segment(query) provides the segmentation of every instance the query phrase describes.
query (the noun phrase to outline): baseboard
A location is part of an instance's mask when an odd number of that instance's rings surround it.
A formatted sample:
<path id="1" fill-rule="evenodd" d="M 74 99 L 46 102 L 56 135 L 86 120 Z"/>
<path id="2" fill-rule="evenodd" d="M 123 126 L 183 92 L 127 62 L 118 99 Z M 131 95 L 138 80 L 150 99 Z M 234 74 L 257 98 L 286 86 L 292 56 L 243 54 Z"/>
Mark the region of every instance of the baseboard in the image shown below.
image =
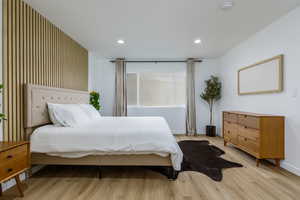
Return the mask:
<path id="1" fill-rule="evenodd" d="M 6 183 L 2 183 L 2 190 L 5 191 L 16 185 L 16 183 L 14 179 L 9 179 L 11 180 L 4 182 Z M 31 172 L 32 174 L 36 173 L 45 167 L 44 165 L 39 165 L 35 166 L 31 168 Z M 20 174 L 20 180 L 23 181 L 27 178 L 26 177 L 25 173 L 21 173 L 23 174 Z"/>
<path id="2" fill-rule="evenodd" d="M 300 176 L 300 168 L 298 168 L 291 164 L 283 161 L 281 164 L 281 167 L 294 174 L 298 176 Z"/>
<path id="3" fill-rule="evenodd" d="M 186 134 L 187 133 L 177 132 L 177 133 L 172 131 L 173 135 L 178 136 L 185 136 Z M 204 133 L 196 133 L 196 135 L 200 135 L 203 136 L 206 134 Z"/>

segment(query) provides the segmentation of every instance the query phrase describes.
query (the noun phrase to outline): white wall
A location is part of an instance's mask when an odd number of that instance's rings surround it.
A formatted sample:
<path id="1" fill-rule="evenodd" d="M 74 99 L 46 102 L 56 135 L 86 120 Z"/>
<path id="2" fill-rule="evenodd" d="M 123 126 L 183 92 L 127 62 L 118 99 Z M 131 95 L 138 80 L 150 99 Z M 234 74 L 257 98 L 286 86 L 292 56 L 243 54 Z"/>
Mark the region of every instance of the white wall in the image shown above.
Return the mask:
<path id="1" fill-rule="evenodd" d="M 300 161 L 299 157 L 300 145 L 300 136 L 299 132 L 300 128 L 299 96 L 300 88 L 300 9 L 299 7 L 264 29 L 249 39 L 225 54 L 220 60 L 221 65 L 220 72 L 222 76 L 223 86 L 223 97 L 221 101 L 220 110 L 238 110 L 274 114 L 282 115 L 286 116 L 285 143 L 286 157 L 281 166 L 291 171 L 300 175 Z M 284 54 L 285 58 L 284 71 L 284 92 L 277 94 L 252 95 L 242 96 L 237 96 L 237 69 L 280 54 Z"/>
<path id="2" fill-rule="evenodd" d="M 93 89 L 93 79 L 89 77 L 92 77 L 94 72 L 94 66 L 95 66 L 97 61 L 96 57 L 93 53 L 89 51 L 88 54 L 88 78 L 89 76 L 88 81 L 88 91 L 92 91 Z"/>
<path id="3" fill-rule="evenodd" d="M 102 104 L 101 114 L 105 116 L 112 116 L 113 112 L 114 99 L 115 71 L 114 65 L 108 61 L 110 60 L 98 59 L 95 66 L 93 67 L 90 79 L 91 79 L 90 83 L 92 84 L 91 89 L 100 92 L 101 98 L 101 106 Z M 197 128 L 199 134 L 205 133 L 205 127 L 208 123 L 208 108 L 205 102 L 202 101 L 199 96 L 204 86 L 204 80 L 208 79 L 212 74 L 217 75 L 218 64 L 217 60 L 206 60 L 202 63 L 196 65 L 196 97 L 197 119 Z M 157 116 L 157 115 L 165 117 L 168 122 L 173 133 L 177 134 L 181 134 L 185 133 L 185 108 L 181 107 L 170 107 L 138 108 L 130 107 L 132 108 L 128 108 L 128 115 L 131 116 Z M 145 67 L 141 62 L 140 67 Z M 216 124 L 218 121 L 218 115 L 216 118 Z"/>

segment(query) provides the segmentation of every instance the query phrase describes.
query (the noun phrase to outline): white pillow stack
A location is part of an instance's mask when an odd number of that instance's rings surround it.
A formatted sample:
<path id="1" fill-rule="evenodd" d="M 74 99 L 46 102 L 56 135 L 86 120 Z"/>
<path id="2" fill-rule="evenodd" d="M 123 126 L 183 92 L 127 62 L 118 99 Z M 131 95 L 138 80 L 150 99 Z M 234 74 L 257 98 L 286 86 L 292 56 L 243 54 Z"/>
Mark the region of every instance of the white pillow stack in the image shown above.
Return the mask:
<path id="1" fill-rule="evenodd" d="M 101 117 L 101 116 L 97 110 L 92 106 L 88 104 L 58 104 L 48 103 L 48 107 L 50 119 L 55 126 L 76 127 L 78 127 L 88 123 L 92 120 Z"/>

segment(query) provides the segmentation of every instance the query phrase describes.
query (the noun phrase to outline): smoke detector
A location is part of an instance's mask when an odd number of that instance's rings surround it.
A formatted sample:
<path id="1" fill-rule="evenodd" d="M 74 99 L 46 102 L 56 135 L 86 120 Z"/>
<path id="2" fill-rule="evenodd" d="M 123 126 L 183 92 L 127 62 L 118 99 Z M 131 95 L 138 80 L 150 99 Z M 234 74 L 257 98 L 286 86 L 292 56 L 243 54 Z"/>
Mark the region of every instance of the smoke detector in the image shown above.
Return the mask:
<path id="1" fill-rule="evenodd" d="M 234 5 L 234 4 L 233 0 L 222 0 L 221 4 L 221 8 L 224 9 L 229 9 L 233 7 Z"/>

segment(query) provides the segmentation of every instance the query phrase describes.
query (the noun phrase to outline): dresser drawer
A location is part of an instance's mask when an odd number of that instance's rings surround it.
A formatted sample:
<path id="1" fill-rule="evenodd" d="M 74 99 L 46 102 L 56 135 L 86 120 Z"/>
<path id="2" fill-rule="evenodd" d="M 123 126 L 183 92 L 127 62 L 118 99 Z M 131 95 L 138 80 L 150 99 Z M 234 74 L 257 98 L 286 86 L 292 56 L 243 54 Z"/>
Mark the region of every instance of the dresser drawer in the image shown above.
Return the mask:
<path id="1" fill-rule="evenodd" d="M 259 121 L 260 123 L 260 121 L 258 117 L 245 115 L 239 115 L 238 118 L 238 123 L 241 125 L 247 127 L 245 128 L 250 128 L 259 129 L 260 127 Z"/>
<path id="2" fill-rule="evenodd" d="M 16 159 L 22 157 L 28 157 L 28 145 L 26 144 L 24 145 L 22 145 L 8 150 L 0 153 L 0 164 L 8 161 Z"/>
<path id="3" fill-rule="evenodd" d="M 260 141 L 260 131 L 258 129 L 250 128 L 246 126 L 238 125 L 238 134 L 249 139 L 253 139 L 251 140 L 258 142 Z"/>
<path id="4" fill-rule="evenodd" d="M 238 146 L 242 149 L 248 152 L 256 155 L 257 156 L 259 152 L 259 144 L 258 142 L 248 138 L 244 137 L 240 135 L 238 137 Z"/>
<path id="5" fill-rule="evenodd" d="M 237 123 L 238 119 L 238 116 L 236 114 L 228 113 L 224 113 L 224 120 L 228 122 Z"/>
<path id="6" fill-rule="evenodd" d="M 223 132 L 225 140 L 228 142 L 230 142 L 234 144 L 237 144 L 237 130 L 238 132 L 237 124 L 236 124 L 229 122 L 224 121 L 224 128 Z"/>
<path id="7" fill-rule="evenodd" d="M 236 134 L 233 132 L 227 131 L 229 132 L 224 133 L 224 140 L 227 142 L 229 142 L 233 144 L 238 144 L 237 139 L 237 134 Z"/>
<path id="8" fill-rule="evenodd" d="M 0 180 L 3 179 L 4 179 L 27 168 L 29 167 L 28 164 L 28 157 L 24 156 L 22 157 L 15 157 L 15 158 L 4 163 L 0 163 Z"/>

